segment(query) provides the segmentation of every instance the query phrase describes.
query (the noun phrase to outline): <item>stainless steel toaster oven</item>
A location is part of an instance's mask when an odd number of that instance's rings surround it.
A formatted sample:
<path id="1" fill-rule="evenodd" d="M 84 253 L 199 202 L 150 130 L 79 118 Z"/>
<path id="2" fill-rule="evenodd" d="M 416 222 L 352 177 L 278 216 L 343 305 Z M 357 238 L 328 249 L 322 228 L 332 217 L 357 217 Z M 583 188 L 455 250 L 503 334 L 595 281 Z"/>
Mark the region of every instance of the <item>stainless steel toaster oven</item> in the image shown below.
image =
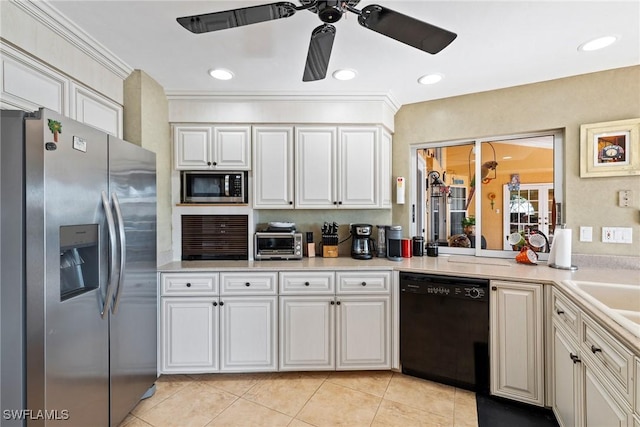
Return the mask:
<path id="1" fill-rule="evenodd" d="M 254 260 L 295 260 L 302 259 L 302 233 L 290 232 L 255 232 L 254 247 L 255 253 Z"/>

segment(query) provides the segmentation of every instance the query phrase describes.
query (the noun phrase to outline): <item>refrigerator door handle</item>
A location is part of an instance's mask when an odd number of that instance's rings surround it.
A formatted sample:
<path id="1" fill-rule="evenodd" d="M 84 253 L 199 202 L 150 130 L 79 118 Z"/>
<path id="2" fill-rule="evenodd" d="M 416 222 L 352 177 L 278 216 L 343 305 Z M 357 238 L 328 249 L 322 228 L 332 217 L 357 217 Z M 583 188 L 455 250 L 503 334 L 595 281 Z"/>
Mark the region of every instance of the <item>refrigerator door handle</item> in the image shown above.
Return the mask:
<path id="1" fill-rule="evenodd" d="M 116 193 L 112 193 L 112 200 L 116 216 L 120 247 L 120 267 L 117 284 L 117 288 L 113 305 L 112 312 L 114 315 L 117 313 L 123 289 L 124 285 L 124 280 L 126 257 L 126 238 L 123 217 L 119 201 Z"/>
<path id="2" fill-rule="evenodd" d="M 109 273 L 107 283 L 106 295 L 101 313 L 102 318 L 105 318 L 109 312 L 113 297 L 114 287 L 113 283 L 116 278 L 116 261 L 117 253 L 116 240 L 117 240 L 114 220 L 109 201 L 106 193 L 103 190 L 101 196 L 108 228 L 110 252 L 109 255 Z"/>

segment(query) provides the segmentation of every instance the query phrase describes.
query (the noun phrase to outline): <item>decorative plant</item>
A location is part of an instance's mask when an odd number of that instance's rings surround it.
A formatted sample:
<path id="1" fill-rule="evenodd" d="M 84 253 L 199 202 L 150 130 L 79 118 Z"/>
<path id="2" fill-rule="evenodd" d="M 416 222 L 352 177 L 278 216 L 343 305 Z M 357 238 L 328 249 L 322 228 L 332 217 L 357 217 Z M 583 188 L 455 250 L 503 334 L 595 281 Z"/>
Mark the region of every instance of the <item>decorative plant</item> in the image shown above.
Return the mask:
<path id="1" fill-rule="evenodd" d="M 50 119 L 48 119 L 48 126 L 54 137 L 54 141 L 58 143 L 58 134 L 62 133 L 62 127 L 61 122 Z"/>
<path id="2" fill-rule="evenodd" d="M 473 216 L 469 216 L 471 217 L 466 217 L 462 219 L 461 225 L 464 227 L 473 226 L 475 226 L 475 217 Z"/>

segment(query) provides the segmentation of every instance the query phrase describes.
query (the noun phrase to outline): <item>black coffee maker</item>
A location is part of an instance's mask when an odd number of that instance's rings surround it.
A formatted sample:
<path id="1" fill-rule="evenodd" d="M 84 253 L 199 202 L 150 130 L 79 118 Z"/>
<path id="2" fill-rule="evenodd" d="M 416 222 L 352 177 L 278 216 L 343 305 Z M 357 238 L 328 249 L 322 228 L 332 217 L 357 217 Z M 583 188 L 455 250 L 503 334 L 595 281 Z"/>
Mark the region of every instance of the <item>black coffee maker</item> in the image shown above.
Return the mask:
<path id="1" fill-rule="evenodd" d="M 370 259 L 373 257 L 374 247 L 374 243 L 371 237 L 372 231 L 372 225 L 368 224 L 351 224 L 351 231 L 352 238 L 351 255 L 353 259 Z"/>

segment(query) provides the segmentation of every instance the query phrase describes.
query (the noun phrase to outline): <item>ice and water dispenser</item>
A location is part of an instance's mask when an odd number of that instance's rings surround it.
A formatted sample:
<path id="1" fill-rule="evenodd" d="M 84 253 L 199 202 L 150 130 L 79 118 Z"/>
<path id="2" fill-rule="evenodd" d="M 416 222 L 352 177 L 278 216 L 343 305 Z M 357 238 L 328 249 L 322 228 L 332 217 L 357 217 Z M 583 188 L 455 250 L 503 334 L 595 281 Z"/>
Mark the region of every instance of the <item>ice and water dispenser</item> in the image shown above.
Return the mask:
<path id="1" fill-rule="evenodd" d="M 99 288 L 99 255 L 98 224 L 60 226 L 60 300 L 63 301 L 86 292 Z"/>

